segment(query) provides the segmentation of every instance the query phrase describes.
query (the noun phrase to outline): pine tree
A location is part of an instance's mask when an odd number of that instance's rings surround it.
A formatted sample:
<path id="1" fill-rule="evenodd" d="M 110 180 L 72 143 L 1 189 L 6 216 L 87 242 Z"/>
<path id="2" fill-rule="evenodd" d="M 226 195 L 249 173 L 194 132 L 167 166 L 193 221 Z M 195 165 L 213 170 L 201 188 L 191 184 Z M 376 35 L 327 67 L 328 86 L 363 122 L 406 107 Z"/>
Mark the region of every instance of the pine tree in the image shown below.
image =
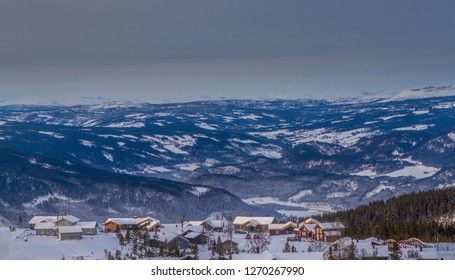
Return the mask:
<path id="1" fill-rule="evenodd" d="M 224 254 L 222 244 L 221 238 L 222 237 L 218 236 L 216 244 L 216 252 L 218 256 L 218 260 L 219 259 L 223 258 Z"/>
<path id="2" fill-rule="evenodd" d="M 198 260 L 199 258 L 199 249 L 197 244 L 192 244 L 191 247 L 191 252 L 193 256 L 194 261 L 195 260 Z"/>
<path id="3" fill-rule="evenodd" d="M 392 260 L 398 260 L 402 259 L 402 252 L 397 242 L 393 242 L 392 246 L 390 250 L 390 256 Z"/>
<path id="4" fill-rule="evenodd" d="M 309 245 L 307 251 L 308 252 L 313 252 L 313 250 L 311 246 L 312 245 Z"/>
<path id="5" fill-rule="evenodd" d="M 120 246 L 122 246 L 122 247 L 126 245 L 125 240 L 125 239 L 122 233 L 119 233 L 118 236 Z"/>
<path id="6" fill-rule="evenodd" d="M 328 260 L 332 260 L 334 259 L 332 246 L 329 246 L 329 249 L 327 258 Z"/>
<path id="7" fill-rule="evenodd" d="M 159 256 L 162 257 L 163 257 L 165 253 L 164 246 L 164 242 L 160 244 L 159 249 Z"/>
<path id="8" fill-rule="evenodd" d="M 117 249 L 115 253 L 115 259 L 117 260 L 121 260 L 121 254 L 120 250 Z"/>
<path id="9" fill-rule="evenodd" d="M 131 234 L 130 230 L 127 230 L 125 236 L 125 241 L 128 243 L 132 242 L 131 241 Z"/>
<path id="10" fill-rule="evenodd" d="M 293 245 L 291 247 L 291 251 L 292 253 L 296 253 L 297 251 L 296 247 Z"/>
<path id="11" fill-rule="evenodd" d="M 289 243 L 287 240 L 286 243 L 285 242 L 284 247 L 282 251 L 284 253 L 288 253 L 290 252 L 290 248 Z"/>
<path id="12" fill-rule="evenodd" d="M 19 228 L 22 228 L 23 226 L 23 219 L 21 215 L 19 215 L 18 220 L 18 224 Z"/>
<path id="13" fill-rule="evenodd" d="M 176 240 L 175 240 L 171 242 L 171 244 L 169 248 L 169 255 L 175 257 L 180 257 L 180 251 Z"/>
<path id="14" fill-rule="evenodd" d="M 350 241 L 352 242 L 348 245 L 347 249 L 346 258 L 349 260 L 353 260 L 357 259 L 357 254 L 358 252 L 357 247 L 353 240 Z"/>

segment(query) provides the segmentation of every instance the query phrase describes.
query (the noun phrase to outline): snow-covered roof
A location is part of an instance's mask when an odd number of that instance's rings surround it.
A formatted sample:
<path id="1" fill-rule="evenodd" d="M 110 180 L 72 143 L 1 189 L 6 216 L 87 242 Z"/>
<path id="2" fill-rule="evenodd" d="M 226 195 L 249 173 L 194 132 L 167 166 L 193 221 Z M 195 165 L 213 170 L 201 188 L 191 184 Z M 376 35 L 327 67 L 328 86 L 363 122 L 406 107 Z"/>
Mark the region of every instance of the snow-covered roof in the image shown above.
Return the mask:
<path id="1" fill-rule="evenodd" d="M 247 222 L 249 224 L 254 224 L 255 226 L 260 225 L 260 222 L 259 221 L 255 219 L 252 219 Z"/>
<path id="2" fill-rule="evenodd" d="M 56 228 L 54 224 L 52 223 L 45 222 L 43 223 L 37 223 L 34 228 L 36 230 L 41 230 L 54 229 Z"/>
<path id="3" fill-rule="evenodd" d="M 156 221 L 152 221 L 148 226 L 147 224 L 147 228 L 146 226 L 147 230 L 148 230 L 152 229 L 156 227 L 163 228 L 164 226 L 160 224 L 160 223 Z"/>
<path id="4" fill-rule="evenodd" d="M 305 223 L 308 224 L 319 224 L 321 223 L 317 220 L 313 218 L 308 218 L 306 221 L 305 219 Z"/>
<path id="5" fill-rule="evenodd" d="M 273 217 L 253 217 L 241 216 L 237 216 L 234 221 L 233 223 L 236 224 L 242 224 L 242 225 L 248 222 L 252 222 L 256 224 L 265 225 L 267 225 L 272 224 L 275 218 Z"/>
<path id="6" fill-rule="evenodd" d="M 79 226 L 59 226 L 58 229 L 59 232 L 62 233 L 82 233 L 82 228 Z"/>
<path id="7" fill-rule="evenodd" d="M 158 233 L 158 238 L 157 238 L 160 242 L 164 242 L 166 240 L 168 244 L 176 238 L 180 238 L 189 242 L 186 238 L 183 237 L 172 233 L 162 232 L 160 233 Z"/>
<path id="8" fill-rule="evenodd" d="M 151 217 L 144 217 L 140 218 L 108 218 L 104 224 L 111 222 L 115 223 L 119 225 L 135 225 L 140 224 L 149 220 L 150 221 L 155 221 L 159 222 L 159 220 Z"/>
<path id="9" fill-rule="evenodd" d="M 324 230 L 342 229 L 346 228 L 345 227 L 341 222 L 331 222 L 327 223 L 319 223 L 319 226 Z"/>
<path id="10" fill-rule="evenodd" d="M 224 223 L 224 221 L 220 220 L 211 220 L 210 223 L 212 226 L 212 227 L 216 228 L 220 228 L 223 227 Z"/>
<path id="11" fill-rule="evenodd" d="M 192 239 L 198 237 L 200 235 L 202 235 L 202 233 L 196 232 L 191 232 L 187 234 L 184 236 L 184 237 L 188 239 Z"/>
<path id="12" fill-rule="evenodd" d="M 295 228 L 297 227 L 296 223 L 290 221 L 284 224 L 270 224 L 269 226 L 269 230 L 280 230 L 285 228 L 291 226 Z"/>
<path id="13" fill-rule="evenodd" d="M 53 223 L 54 222 L 57 220 L 57 216 L 35 216 L 27 223 L 30 224 L 36 224 L 42 222 L 42 221 L 49 222 Z"/>
<path id="14" fill-rule="evenodd" d="M 221 243 L 223 244 L 227 244 L 232 243 L 234 245 L 238 245 L 238 243 L 232 240 L 232 241 L 228 239 L 225 240 Z"/>
<path id="15" fill-rule="evenodd" d="M 85 222 L 78 222 L 77 225 L 78 225 L 82 228 L 85 229 L 89 229 L 96 228 L 97 222 L 95 221 L 89 221 Z"/>
<path id="16" fill-rule="evenodd" d="M 200 225 L 196 226 L 184 226 L 183 230 L 186 231 L 196 232 L 200 233 L 204 232 L 204 227 Z"/>
<path id="17" fill-rule="evenodd" d="M 315 228 L 316 224 L 308 224 L 304 223 L 306 224 L 302 224 L 301 228 L 304 227 L 308 229 L 310 231 L 311 231 Z"/>
<path id="18" fill-rule="evenodd" d="M 199 226 L 203 224 L 203 223 L 207 223 L 207 224 L 211 225 L 209 221 L 207 220 L 202 220 L 200 221 L 190 221 L 186 222 L 186 225 L 197 226 Z"/>
<path id="19" fill-rule="evenodd" d="M 74 216 L 70 215 L 65 215 L 67 216 L 63 216 L 59 217 L 59 218 L 56 222 L 63 220 L 66 220 L 71 222 L 72 223 L 76 223 L 80 221 L 80 219 Z"/>

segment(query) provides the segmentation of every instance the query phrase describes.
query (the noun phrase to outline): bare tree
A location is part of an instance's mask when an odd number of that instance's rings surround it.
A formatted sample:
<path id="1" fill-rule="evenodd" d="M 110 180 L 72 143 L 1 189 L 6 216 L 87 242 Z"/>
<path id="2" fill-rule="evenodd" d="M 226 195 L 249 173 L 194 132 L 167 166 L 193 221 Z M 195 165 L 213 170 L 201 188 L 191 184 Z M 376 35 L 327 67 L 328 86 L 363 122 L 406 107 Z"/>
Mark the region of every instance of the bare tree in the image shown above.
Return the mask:
<path id="1" fill-rule="evenodd" d="M 248 244 L 248 252 L 254 254 L 258 254 L 262 253 L 267 250 L 271 242 L 270 236 L 267 234 L 263 232 L 258 232 L 260 233 L 254 233 L 253 238 L 249 239 Z"/>

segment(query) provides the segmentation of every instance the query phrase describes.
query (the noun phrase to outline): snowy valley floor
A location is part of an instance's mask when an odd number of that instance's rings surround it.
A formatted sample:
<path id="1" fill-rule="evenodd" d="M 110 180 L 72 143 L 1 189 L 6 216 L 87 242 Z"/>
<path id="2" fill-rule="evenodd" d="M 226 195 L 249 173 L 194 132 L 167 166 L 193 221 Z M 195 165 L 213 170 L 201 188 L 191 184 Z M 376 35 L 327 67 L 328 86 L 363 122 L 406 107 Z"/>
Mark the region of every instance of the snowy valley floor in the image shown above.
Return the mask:
<path id="1" fill-rule="evenodd" d="M 56 237 L 40 236 L 35 236 L 34 230 L 20 229 L 12 232 L 7 228 L 0 228 L 0 259 L 5 260 L 51 260 L 70 259 L 78 257 L 82 257 L 88 260 L 105 259 L 105 250 L 113 252 L 118 249 L 124 254 L 131 250 L 130 246 L 121 247 L 118 240 L 113 234 L 99 233 L 94 236 L 84 236 L 82 240 L 71 240 L 59 241 Z M 263 254 L 251 254 L 247 253 L 247 248 L 248 241 L 243 234 L 235 234 L 232 239 L 239 244 L 239 248 L 240 254 L 233 255 L 233 260 L 269 260 L 273 259 L 282 260 L 322 260 L 324 257 L 324 252 L 308 252 L 308 248 L 312 242 L 300 241 L 302 242 L 289 242 L 290 246 L 294 245 L 298 253 L 282 253 L 287 236 L 271 236 L 271 243 Z M 455 260 L 455 243 L 440 243 L 438 252 L 436 244 L 429 243 L 430 248 L 424 248 L 419 254 L 424 259 L 450 259 Z M 372 246 L 370 242 L 378 240 L 375 238 L 369 238 L 364 240 L 355 241 L 358 252 L 368 255 L 372 255 L 375 248 L 378 255 L 388 257 L 388 251 L 387 246 Z M 211 252 L 207 250 L 207 246 L 199 246 L 199 259 L 210 259 Z M 215 233 L 210 237 L 215 240 L 220 236 L 223 240 L 227 239 L 227 235 L 223 233 Z M 406 259 L 407 251 L 412 250 L 420 251 L 412 247 L 407 248 L 403 248 L 403 258 Z M 166 231 L 176 231 L 175 225 L 167 225 Z M 344 238 L 345 243 L 351 242 L 349 238 Z M 23 240 L 27 237 L 27 241 Z"/>

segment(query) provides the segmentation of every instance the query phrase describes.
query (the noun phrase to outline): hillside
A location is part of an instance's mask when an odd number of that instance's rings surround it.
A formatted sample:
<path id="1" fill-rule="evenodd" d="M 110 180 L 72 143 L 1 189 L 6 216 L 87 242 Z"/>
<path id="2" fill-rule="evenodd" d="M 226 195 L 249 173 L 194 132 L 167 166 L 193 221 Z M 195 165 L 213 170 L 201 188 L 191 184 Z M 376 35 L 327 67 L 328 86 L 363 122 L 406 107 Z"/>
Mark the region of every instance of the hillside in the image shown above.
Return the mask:
<path id="1" fill-rule="evenodd" d="M 36 214 L 55 214 L 67 212 L 85 219 L 94 219 L 103 222 L 107 217 L 120 216 L 152 216 L 162 220 L 175 222 L 180 221 L 183 217 L 187 219 L 199 219 L 207 217 L 210 212 L 220 212 L 234 214 L 274 214 L 270 211 L 266 211 L 248 206 L 239 199 L 225 190 L 199 185 L 193 185 L 161 179 L 140 177 L 122 174 L 115 174 L 79 165 L 67 160 L 63 161 L 32 154 L 21 153 L 8 150 L 0 149 L 0 213 L 11 221 L 15 222 L 20 214 L 26 218 Z"/>
<path id="2" fill-rule="evenodd" d="M 401 240 L 416 237 L 426 241 L 455 241 L 455 189 L 447 189 L 443 190 L 435 190 L 409 194 L 389 199 L 385 201 L 377 201 L 356 208 L 351 210 L 335 212 L 315 218 L 322 221 L 341 221 L 346 225 L 347 229 L 346 235 L 359 238 L 365 238 L 373 235 L 385 239 L 393 238 L 391 239 Z"/>

